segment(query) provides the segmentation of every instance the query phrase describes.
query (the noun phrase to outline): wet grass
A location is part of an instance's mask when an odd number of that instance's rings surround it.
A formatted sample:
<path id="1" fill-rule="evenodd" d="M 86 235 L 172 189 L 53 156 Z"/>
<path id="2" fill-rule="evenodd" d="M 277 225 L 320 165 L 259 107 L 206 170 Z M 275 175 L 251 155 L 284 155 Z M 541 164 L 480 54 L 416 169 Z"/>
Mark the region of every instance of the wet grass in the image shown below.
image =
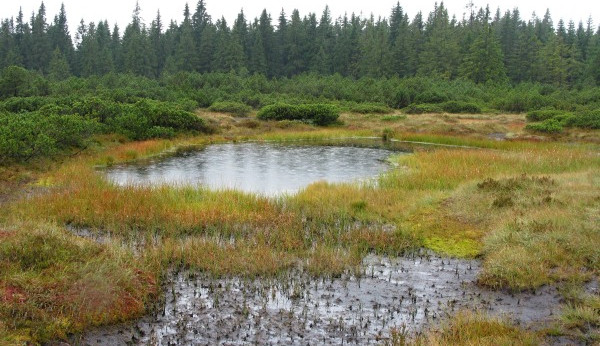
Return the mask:
<path id="1" fill-rule="evenodd" d="M 507 320 L 489 317 L 482 313 L 464 312 L 460 312 L 449 322 L 444 325 L 440 330 L 432 332 L 418 340 L 417 344 L 436 345 L 526 345 L 541 345 L 542 341 L 539 336 L 531 332 L 525 332 L 521 329 L 513 325 Z"/>
<path id="2" fill-rule="evenodd" d="M 381 176 L 377 185 L 314 183 L 295 195 L 272 199 L 235 191 L 216 191 L 187 187 L 118 187 L 104 180 L 93 167 L 143 159 L 180 148 L 226 141 L 261 140 L 286 141 L 309 140 L 317 143 L 328 139 L 357 136 L 379 136 L 390 123 L 355 115 L 345 115 L 344 124 L 322 130 L 294 123 L 287 126 L 264 123 L 250 127 L 219 117 L 223 132 L 216 136 L 126 143 L 115 137 L 98 138 L 99 144 L 47 173 L 36 171 L 29 175 L 44 192 L 3 205 L 0 214 L 3 226 L 0 236 L 0 286 L 4 291 L 0 322 L 0 333 L 6 342 L 45 341 L 90 326 L 132 318 L 144 312 L 156 291 L 156 283 L 167 268 L 179 266 L 203 271 L 218 276 L 272 277 L 299 265 L 315 276 L 337 276 L 356 267 L 367 253 L 395 256 L 423 247 L 452 256 L 482 258 L 484 267 L 478 283 L 496 289 L 531 290 L 547 284 L 580 283 L 598 277 L 600 232 L 600 158 L 598 145 L 582 143 L 489 140 L 480 135 L 481 126 L 472 134 L 461 117 L 436 120 L 424 116 L 421 125 L 435 120 L 457 130 L 443 133 L 414 133 L 416 117 L 396 120 L 390 136 L 395 140 L 459 146 L 429 148 L 390 159 L 396 168 Z M 431 342 L 487 344 L 512 343 L 520 332 L 501 321 L 490 321 L 479 316 L 460 315 L 440 334 L 432 335 Z M 572 303 L 563 313 L 563 329 L 597 330 L 595 298 Z M 99 234 L 107 240 L 103 245 L 73 236 L 64 229 L 66 225 Z M 491 127 L 514 130 L 514 118 L 506 117 Z M 526 333 L 522 344 L 535 344 L 535 336 Z M 82 295 L 81 288 L 90 286 L 97 293 Z"/>
<path id="3" fill-rule="evenodd" d="M 17 343 L 48 340 L 54 338 L 65 338 L 68 334 L 91 326 L 117 322 L 137 317 L 144 313 L 149 302 L 158 295 L 156 270 L 139 258 L 135 258 L 130 252 L 115 245 L 100 245 L 72 235 L 51 224 L 19 223 L 4 228 L 0 234 L 0 297 L 1 301 L 0 308 L 0 343 Z"/>

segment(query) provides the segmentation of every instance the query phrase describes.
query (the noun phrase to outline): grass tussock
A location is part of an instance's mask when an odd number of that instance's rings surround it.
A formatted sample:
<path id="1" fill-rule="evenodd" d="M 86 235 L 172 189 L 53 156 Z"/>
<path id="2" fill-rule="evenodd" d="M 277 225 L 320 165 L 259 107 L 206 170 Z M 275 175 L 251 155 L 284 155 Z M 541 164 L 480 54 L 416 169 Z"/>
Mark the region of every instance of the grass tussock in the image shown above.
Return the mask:
<path id="1" fill-rule="evenodd" d="M 0 343 L 39 342 L 56 338 L 65 338 L 67 334 L 94 325 L 119 322 L 139 316 L 145 312 L 147 304 L 158 292 L 155 270 L 132 256 L 129 252 L 114 246 L 101 245 L 76 237 L 53 225 L 24 223 L 8 227 L 0 233 L 0 315 L 2 335 Z"/>
<path id="2" fill-rule="evenodd" d="M 434 345 L 520 345 L 524 346 L 529 345 L 539 345 L 543 342 L 537 335 L 514 326 L 508 321 L 496 318 L 489 317 L 481 313 L 462 312 L 456 315 L 439 331 L 429 333 L 425 338 L 424 344 Z"/>
<path id="3" fill-rule="evenodd" d="M 497 288 L 508 288 L 516 290 L 534 289 L 545 284 L 597 275 L 600 264 L 596 246 L 600 241 L 600 230 L 598 224 L 600 186 L 596 171 L 590 171 L 579 173 L 563 173 L 552 177 L 523 175 L 499 179 L 486 179 L 462 190 L 454 195 L 449 204 L 454 216 L 486 230 L 483 240 L 484 269 L 479 279 L 480 283 Z"/>
<path id="4" fill-rule="evenodd" d="M 391 329 L 390 338 L 383 343 L 385 346 L 419 346 L 423 345 L 434 346 L 439 346 L 454 345 L 458 346 L 469 345 L 485 346 L 506 345 L 533 346 L 543 344 L 543 339 L 534 333 L 515 326 L 506 319 L 491 317 L 481 312 L 461 311 L 451 317 L 442 324 L 439 328 L 430 330 L 422 334 L 412 335 L 406 327 L 395 328 Z"/>

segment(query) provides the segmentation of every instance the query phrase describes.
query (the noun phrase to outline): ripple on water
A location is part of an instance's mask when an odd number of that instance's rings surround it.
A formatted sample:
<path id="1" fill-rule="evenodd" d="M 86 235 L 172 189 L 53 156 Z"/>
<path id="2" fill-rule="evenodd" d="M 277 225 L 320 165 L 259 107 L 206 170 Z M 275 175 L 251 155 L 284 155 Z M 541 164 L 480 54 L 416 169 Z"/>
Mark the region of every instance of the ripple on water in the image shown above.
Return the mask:
<path id="1" fill-rule="evenodd" d="M 169 157 L 146 164 L 123 165 L 110 168 L 106 172 L 108 179 L 120 185 L 155 185 L 166 184 L 195 186 L 201 184 L 213 189 L 237 189 L 248 192 L 258 193 L 271 196 L 286 193 L 293 193 L 315 181 L 342 182 L 349 182 L 371 178 L 386 170 L 388 166 L 384 160 L 394 152 L 385 149 L 343 146 L 315 146 L 268 143 L 244 143 L 240 144 L 220 144 L 208 146 L 202 150 L 187 152 L 182 155 Z"/>

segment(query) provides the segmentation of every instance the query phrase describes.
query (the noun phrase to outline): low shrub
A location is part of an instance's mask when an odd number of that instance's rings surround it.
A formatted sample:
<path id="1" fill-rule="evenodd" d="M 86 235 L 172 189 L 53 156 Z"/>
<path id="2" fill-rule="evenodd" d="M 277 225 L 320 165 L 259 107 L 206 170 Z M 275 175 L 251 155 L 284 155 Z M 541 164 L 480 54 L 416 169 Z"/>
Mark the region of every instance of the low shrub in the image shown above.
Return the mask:
<path id="1" fill-rule="evenodd" d="M 415 103 L 435 103 L 433 104 L 442 103 L 448 101 L 449 99 L 448 95 L 445 94 L 436 90 L 427 90 L 417 95 L 414 99 Z"/>
<path id="2" fill-rule="evenodd" d="M 526 116 L 527 120 L 533 122 L 538 121 L 542 121 L 553 118 L 558 115 L 565 114 L 565 112 L 563 111 L 558 110 L 554 109 L 543 109 L 541 110 L 537 110 L 528 112 Z"/>
<path id="3" fill-rule="evenodd" d="M 246 116 L 251 112 L 252 108 L 244 103 L 234 102 L 216 102 L 211 105 L 208 109 L 211 111 L 231 114 L 237 116 Z"/>
<path id="4" fill-rule="evenodd" d="M 559 120 L 553 119 L 547 119 L 541 122 L 533 123 L 526 125 L 526 129 L 536 132 L 551 133 L 558 133 L 562 132 L 563 126 Z"/>
<path id="5" fill-rule="evenodd" d="M 594 110 L 584 110 L 573 113 L 550 109 L 543 110 L 533 111 L 527 114 L 527 119 L 530 121 L 538 121 L 538 123 L 531 124 L 527 126 L 528 129 L 540 132 L 558 132 L 558 126 L 563 127 L 575 127 L 585 129 L 600 129 L 600 109 Z"/>
<path id="6" fill-rule="evenodd" d="M 582 128 L 587 129 L 600 129 L 600 108 L 592 111 L 587 111 L 579 113 L 564 119 L 565 126 Z"/>
<path id="7" fill-rule="evenodd" d="M 298 120 L 315 124 L 315 125 L 324 126 L 334 123 L 339 118 L 339 109 L 333 105 L 325 104 L 304 104 L 300 105 L 278 104 L 265 106 L 257 114 L 258 119 L 265 120 Z"/>
<path id="8" fill-rule="evenodd" d="M 7 112 L 17 113 L 26 112 L 33 112 L 39 110 L 43 106 L 53 102 L 54 100 L 50 98 L 46 97 L 34 96 L 29 97 L 12 97 L 7 99 L 0 104 L 0 109 L 1 109 Z"/>
<path id="9" fill-rule="evenodd" d="M 442 104 L 441 106 L 443 110 L 449 113 L 462 113 L 477 114 L 482 112 L 481 107 L 477 104 L 459 101 L 449 101 Z"/>
<path id="10" fill-rule="evenodd" d="M 0 159 L 1 163 L 23 162 L 36 157 L 49 157 L 68 149 L 85 147 L 90 136 L 99 130 L 98 123 L 77 115 L 62 115 L 52 114 L 47 116 L 36 112 L 31 113 L 9 114 L 0 114 Z"/>
<path id="11" fill-rule="evenodd" d="M 386 114 L 391 112 L 391 110 L 388 106 L 380 104 L 366 103 L 360 103 L 362 104 L 357 104 L 350 107 L 349 108 L 350 111 L 355 113 L 366 114 Z"/>
<path id="12" fill-rule="evenodd" d="M 172 104 L 168 103 L 149 100 L 142 100 L 130 105 L 122 105 L 122 112 L 108 123 L 115 132 L 123 134 L 132 139 L 139 140 L 158 137 L 163 138 L 173 137 L 176 131 L 205 132 L 210 132 L 204 120 L 189 112 L 181 109 Z"/>
<path id="13" fill-rule="evenodd" d="M 180 109 L 185 111 L 192 112 L 196 109 L 198 108 L 198 103 L 194 100 L 187 98 L 183 98 L 185 99 L 180 99 L 176 101 L 176 106 Z"/>
<path id="14" fill-rule="evenodd" d="M 405 110 L 406 113 L 411 114 L 438 113 L 442 113 L 442 109 L 440 106 L 431 104 L 410 104 Z"/>
<path id="15" fill-rule="evenodd" d="M 0 99 L 15 97 L 40 96 L 47 96 L 50 92 L 50 86 L 48 81 L 40 74 L 36 72 L 27 70 L 21 67 L 15 66 L 9 66 L 0 71 Z"/>

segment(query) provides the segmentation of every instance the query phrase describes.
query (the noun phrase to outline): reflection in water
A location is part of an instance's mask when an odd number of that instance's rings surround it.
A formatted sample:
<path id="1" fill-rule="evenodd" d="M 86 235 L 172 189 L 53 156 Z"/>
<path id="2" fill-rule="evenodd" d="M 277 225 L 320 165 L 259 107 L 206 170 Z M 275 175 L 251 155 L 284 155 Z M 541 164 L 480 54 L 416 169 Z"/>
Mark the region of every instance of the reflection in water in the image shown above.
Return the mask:
<path id="1" fill-rule="evenodd" d="M 120 185 L 135 184 L 149 185 L 154 184 L 163 184 L 192 185 L 203 184 L 213 189 L 231 188 L 269 195 L 284 193 L 292 193 L 315 181 L 342 182 L 373 177 L 386 169 L 385 159 L 392 153 L 388 149 L 324 146 L 298 146 L 278 144 L 252 143 L 230 144 L 211 145 L 202 150 L 191 152 L 181 156 L 172 157 L 146 165 L 129 165 L 112 168 L 108 172 L 109 179 Z"/>

